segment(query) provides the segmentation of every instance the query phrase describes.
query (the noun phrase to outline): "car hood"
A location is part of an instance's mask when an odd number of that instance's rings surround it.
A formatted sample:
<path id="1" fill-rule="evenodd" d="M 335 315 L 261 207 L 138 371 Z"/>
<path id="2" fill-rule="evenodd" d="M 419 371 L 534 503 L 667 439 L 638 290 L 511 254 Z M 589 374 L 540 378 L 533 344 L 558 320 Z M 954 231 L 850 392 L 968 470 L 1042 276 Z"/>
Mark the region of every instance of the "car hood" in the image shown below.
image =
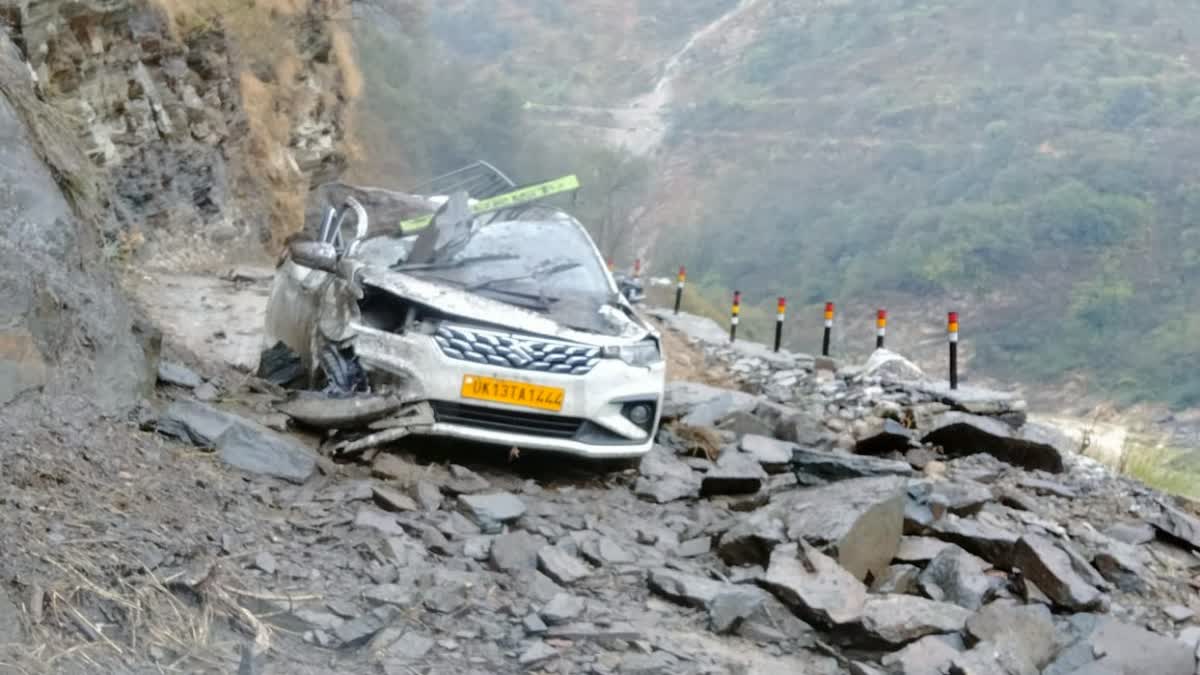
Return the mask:
<path id="1" fill-rule="evenodd" d="M 376 266 L 368 266 L 361 269 L 358 277 L 362 283 L 447 314 L 495 326 L 533 334 L 598 345 L 621 344 L 639 340 L 656 333 L 653 328 L 637 315 L 612 304 L 597 306 L 583 300 L 564 299 L 545 313 L 536 312 L 449 285 Z"/>

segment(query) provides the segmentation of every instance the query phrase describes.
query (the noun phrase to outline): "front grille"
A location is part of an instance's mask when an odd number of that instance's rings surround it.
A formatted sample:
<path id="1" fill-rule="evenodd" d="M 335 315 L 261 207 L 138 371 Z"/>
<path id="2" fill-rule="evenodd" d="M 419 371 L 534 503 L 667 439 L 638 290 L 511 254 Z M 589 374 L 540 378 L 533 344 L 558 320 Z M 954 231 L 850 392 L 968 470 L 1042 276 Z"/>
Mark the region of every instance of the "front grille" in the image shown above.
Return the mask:
<path id="1" fill-rule="evenodd" d="M 439 401 L 432 403 L 437 422 L 467 426 L 499 432 L 528 434 L 552 438 L 566 439 L 575 438 L 584 420 L 577 418 L 535 413 L 501 410 L 465 404 Z"/>
<path id="2" fill-rule="evenodd" d="M 577 375 L 588 374 L 600 361 L 600 351 L 598 347 L 569 342 L 536 338 L 442 324 L 438 329 L 434 337 L 442 352 L 453 359 L 521 370 Z"/>

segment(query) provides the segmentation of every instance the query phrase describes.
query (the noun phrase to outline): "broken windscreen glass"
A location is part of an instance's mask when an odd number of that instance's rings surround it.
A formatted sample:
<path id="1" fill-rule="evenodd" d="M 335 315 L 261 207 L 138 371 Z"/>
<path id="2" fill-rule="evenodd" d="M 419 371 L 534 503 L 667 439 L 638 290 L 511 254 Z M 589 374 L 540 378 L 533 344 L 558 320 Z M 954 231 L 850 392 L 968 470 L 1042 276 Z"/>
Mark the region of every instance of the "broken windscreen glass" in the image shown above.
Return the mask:
<path id="1" fill-rule="evenodd" d="M 575 297 L 601 303 L 607 302 L 611 292 L 605 272 L 586 234 L 576 225 L 564 219 L 547 219 L 491 223 L 478 229 L 464 246 L 450 258 L 437 261 L 445 265 L 423 271 L 419 269 L 404 270 L 412 274 L 434 277 L 474 291 L 495 290 L 506 293 L 549 298 Z"/>

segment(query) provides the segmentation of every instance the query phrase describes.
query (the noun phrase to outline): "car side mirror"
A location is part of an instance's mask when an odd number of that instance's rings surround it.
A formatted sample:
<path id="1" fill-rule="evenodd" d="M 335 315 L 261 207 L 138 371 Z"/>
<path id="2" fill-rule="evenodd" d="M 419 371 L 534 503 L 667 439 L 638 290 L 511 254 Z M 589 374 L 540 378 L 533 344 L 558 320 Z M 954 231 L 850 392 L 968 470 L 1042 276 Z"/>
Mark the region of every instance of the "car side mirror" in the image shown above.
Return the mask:
<path id="1" fill-rule="evenodd" d="M 289 249 L 290 257 L 300 266 L 332 273 L 337 273 L 338 256 L 333 243 L 306 241 L 291 242 Z"/>

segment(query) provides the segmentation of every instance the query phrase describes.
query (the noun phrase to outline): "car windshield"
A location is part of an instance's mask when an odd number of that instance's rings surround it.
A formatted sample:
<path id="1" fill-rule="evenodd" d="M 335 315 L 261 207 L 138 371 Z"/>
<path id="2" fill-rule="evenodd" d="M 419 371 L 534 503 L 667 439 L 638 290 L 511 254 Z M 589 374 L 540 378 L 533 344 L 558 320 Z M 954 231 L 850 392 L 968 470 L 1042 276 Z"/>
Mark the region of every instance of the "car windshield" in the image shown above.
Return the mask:
<path id="1" fill-rule="evenodd" d="M 468 290 L 514 304 L 542 309 L 561 302 L 581 302 L 595 307 L 610 301 L 612 292 L 604 270 L 587 235 L 578 225 L 564 217 L 532 220 L 503 221 L 484 225 L 474 232 L 466 243 L 451 255 L 422 264 L 406 264 L 414 238 L 381 237 L 365 241 L 358 255 L 366 262 L 387 266 L 415 275 L 449 282 Z"/>

